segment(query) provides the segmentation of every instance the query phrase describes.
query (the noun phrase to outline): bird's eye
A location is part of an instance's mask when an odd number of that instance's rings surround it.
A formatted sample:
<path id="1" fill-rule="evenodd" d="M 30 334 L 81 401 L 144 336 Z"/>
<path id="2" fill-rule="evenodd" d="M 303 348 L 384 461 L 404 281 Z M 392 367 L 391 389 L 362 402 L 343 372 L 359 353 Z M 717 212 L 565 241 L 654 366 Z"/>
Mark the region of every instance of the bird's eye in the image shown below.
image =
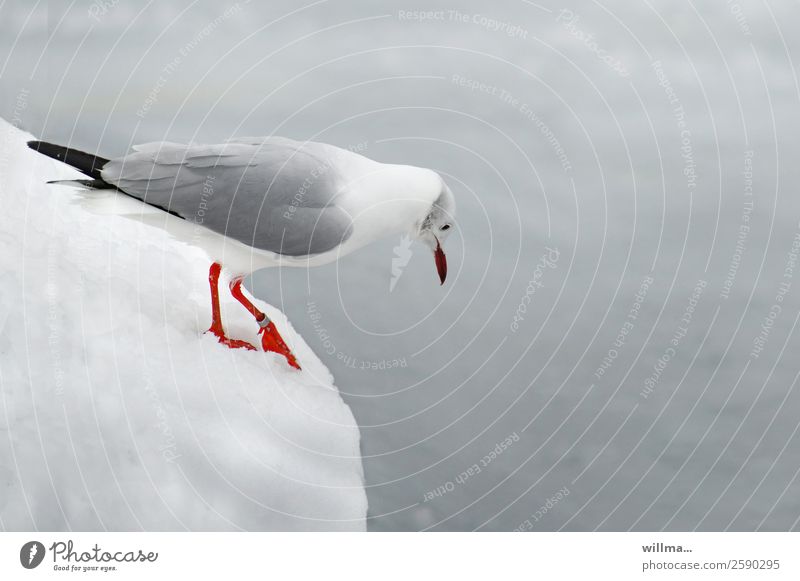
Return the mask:
<path id="1" fill-rule="evenodd" d="M 449 229 L 450 228 L 450 224 L 446 224 L 442 226 L 441 225 L 440 230 L 445 231 Z"/>

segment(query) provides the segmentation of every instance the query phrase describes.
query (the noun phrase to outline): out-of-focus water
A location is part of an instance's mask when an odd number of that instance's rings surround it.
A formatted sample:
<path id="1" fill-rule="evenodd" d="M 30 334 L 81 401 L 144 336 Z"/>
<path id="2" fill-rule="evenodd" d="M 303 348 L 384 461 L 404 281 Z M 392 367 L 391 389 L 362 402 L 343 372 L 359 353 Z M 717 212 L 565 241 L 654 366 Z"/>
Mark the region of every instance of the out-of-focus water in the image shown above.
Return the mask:
<path id="1" fill-rule="evenodd" d="M 390 238 L 332 265 L 309 271 L 261 271 L 250 282 L 257 296 L 281 307 L 330 369 L 360 424 L 372 530 L 628 530 L 797 529 L 800 517 L 799 340 L 800 250 L 800 91 L 798 80 L 800 8 L 787 4 L 744 1 L 696 4 L 691 2 L 459 3 L 459 9 L 438 2 L 180 3 L 89 2 L 34 4 L 19 0 L 5 3 L 0 20 L 0 115 L 45 138 L 111 156 L 125 152 L 131 144 L 157 140 L 215 142 L 237 135 L 276 134 L 358 148 L 374 159 L 432 167 L 446 177 L 458 200 L 458 227 L 449 240 L 450 278 L 441 288 L 428 250 Z"/>

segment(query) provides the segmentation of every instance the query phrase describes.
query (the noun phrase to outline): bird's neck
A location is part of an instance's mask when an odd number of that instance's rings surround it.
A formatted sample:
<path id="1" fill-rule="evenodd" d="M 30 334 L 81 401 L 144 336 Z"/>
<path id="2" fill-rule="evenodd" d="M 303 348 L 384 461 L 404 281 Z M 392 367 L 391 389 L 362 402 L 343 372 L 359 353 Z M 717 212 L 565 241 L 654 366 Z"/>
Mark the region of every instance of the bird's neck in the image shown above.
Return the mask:
<path id="1" fill-rule="evenodd" d="M 441 188 L 441 180 L 435 172 L 422 168 L 410 166 L 373 163 L 361 172 L 360 176 L 352 185 L 353 196 L 347 210 L 353 218 L 354 224 L 352 246 L 358 247 L 368 244 L 378 239 L 401 234 L 414 235 L 415 230 L 427 215 Z"/>
<path id="2" fill-rule="evenodd" d="M 376 164 L 371 170 L 363 175 L 363 180 L 358 187 L 362 204 L 366 201 L 366 206 L 362 205 L 361 210 L 365 219 L 380 221 L 379 216 L 390 217 L 390 225 L 384 226 L 391 229 L 387 234 L 409 231 L 414 224 L 425 218 L 441 189 L 441 181 L 438 174 L 428 169 L 404 165 Z"/>

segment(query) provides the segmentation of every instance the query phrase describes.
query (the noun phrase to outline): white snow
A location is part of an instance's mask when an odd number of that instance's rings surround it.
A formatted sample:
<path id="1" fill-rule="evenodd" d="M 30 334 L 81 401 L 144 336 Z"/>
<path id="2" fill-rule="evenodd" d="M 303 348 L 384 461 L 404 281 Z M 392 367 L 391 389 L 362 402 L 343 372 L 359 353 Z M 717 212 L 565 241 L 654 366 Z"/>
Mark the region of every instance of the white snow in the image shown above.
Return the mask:
<path id="1" fill-rule="evenodd" d="M 325 368 L 277 309 L 255 301 L 274 321 L 304 367 L 301 373 L 290 368 L 282 357 L 273 354 L 228 349 L 203 332 L 210 325 L 209 261 L 200 251 L 170 239 L 165 232 L 124 217 L 90 213 L 78 201 L 86 194 L 70 187 L 46 185 L 47 180 L 76 178 L 80 174 L 25 147 L 31 136 L 0 120 L 0 530 L 365 530 L 366 504 L 357 424 Z M 222 283 L 223 321 L 230 336 L 255 342 L 257 327 L 250 315 L 231 298 Z"/>

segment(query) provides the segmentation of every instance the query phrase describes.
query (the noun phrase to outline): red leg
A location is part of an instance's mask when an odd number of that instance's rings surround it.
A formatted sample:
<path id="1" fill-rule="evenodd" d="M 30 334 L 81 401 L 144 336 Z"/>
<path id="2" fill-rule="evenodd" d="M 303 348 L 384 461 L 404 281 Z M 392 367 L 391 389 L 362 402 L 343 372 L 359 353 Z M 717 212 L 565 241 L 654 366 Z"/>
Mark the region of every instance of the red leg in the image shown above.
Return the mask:
<path id="1" fill-rule="evenodd" d="M 218 338 L 219 342 L 231 348 L 243 348 L 251 350 L 257 350 L 254 346 L 247 342 L 242 340 L 230 339 L 225 336 L 223 327 L 222 325 L 218 286 L 221 269 L 221 265 L 215 262 L 211 266 L 209 272 L 209 280 L 211 293 L 212 309 L 212 322 L 208 332 L 212 333 Z"/>
<path id="2" fill-rule="evenodd" d="M 297 369 L 301 369 L 294 355 L 286 344 L 272 321 L 251 302 L 244 294 L 241 288 L 242 278 L 231 280 L 230 286 L 231 294 L 253 315 L 260 326 L 259 334 L 261 334 L 262 340 L 262 346 L 265 351 L 271 351 L 284 355 L 291 366 Z"/>

